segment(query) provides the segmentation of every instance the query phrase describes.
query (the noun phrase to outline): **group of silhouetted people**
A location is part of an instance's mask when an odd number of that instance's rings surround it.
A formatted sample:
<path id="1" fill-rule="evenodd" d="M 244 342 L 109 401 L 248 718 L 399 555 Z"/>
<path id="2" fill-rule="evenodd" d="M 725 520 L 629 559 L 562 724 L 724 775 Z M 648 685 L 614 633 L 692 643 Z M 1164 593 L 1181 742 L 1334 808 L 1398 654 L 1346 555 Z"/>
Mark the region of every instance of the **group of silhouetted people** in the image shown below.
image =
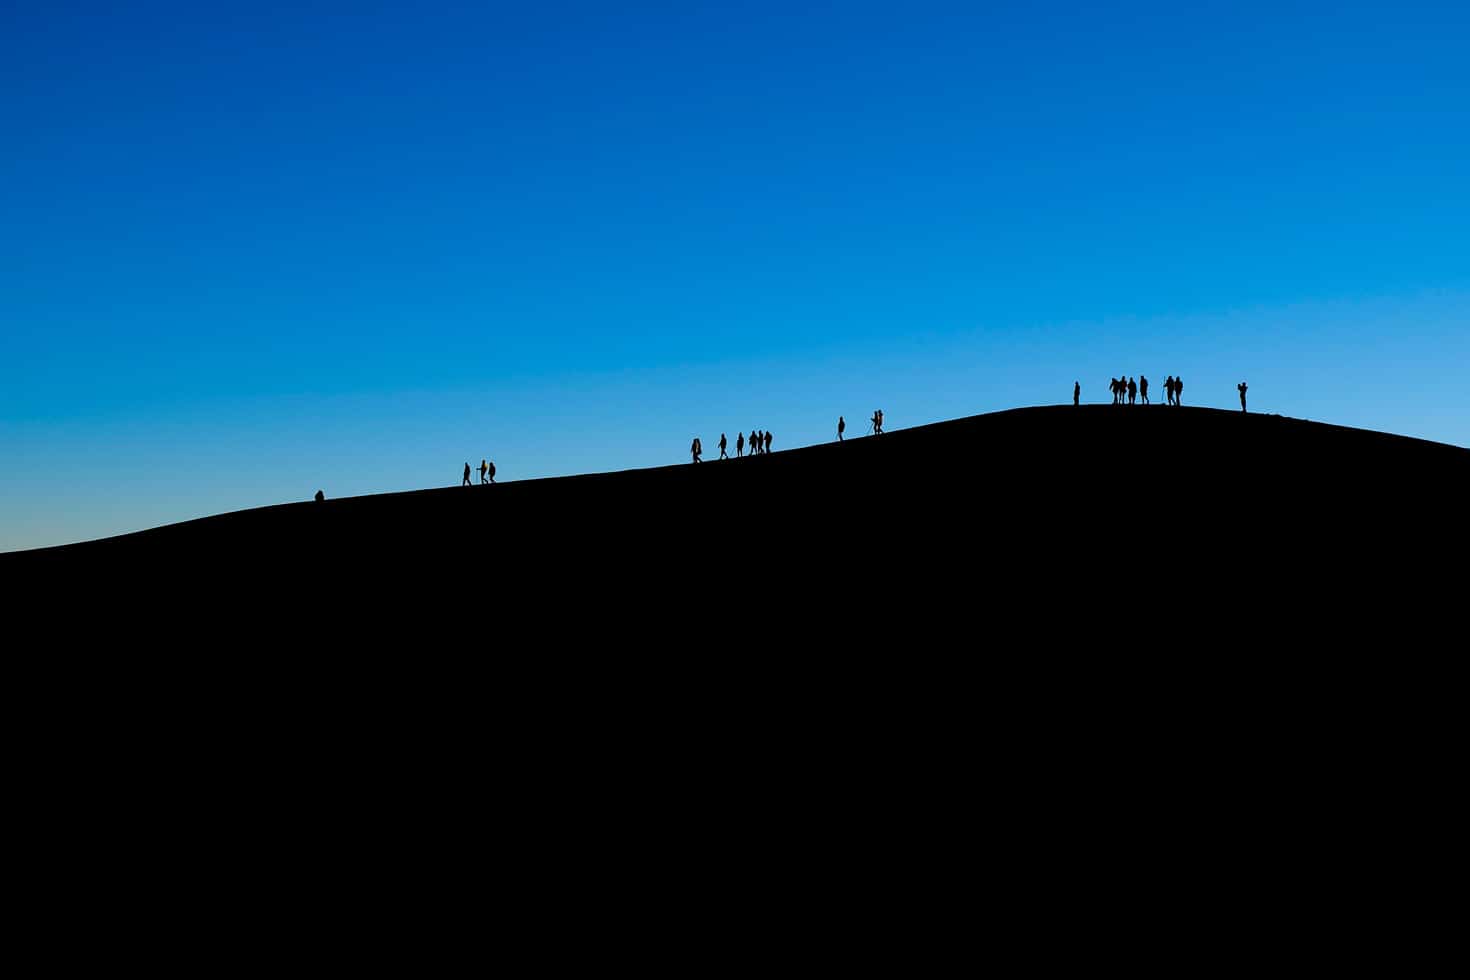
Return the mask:
<path id="1" fill-rule="evenodd" d="M 1148 396 L 1148 379 L 1144 376 L 1140 375 L 1138 379 L 1128 378 L 1111 378 L 1110 389 L 1113 399 L 1113 404 L 1135 404 L 1140 398 L 1143 404 L 1150 404 Z M 1080 393 L 1080 384 L 1074 382 L 1074 405 L 1078 404 Z"/>
<path id="2" fill-rule="evenodd" d="M 748 446 L 750 455 L 766 454 L 770 452 L 773 438 L 772 434 L 768 431 L 752 430 L 747 443 L 742 433 L 737 433 L 736 447 L 737 451 L 737 457 L 743 455 L 743 447 Z"/>
<path id="3" fill-rule="evenodd" d="M 737 457 L 744 457 L 748 445 L 751 456 L 770 452 L 773 436 L 769 431 L 752 430 L 748 442 L 746 435 L 742 432 L 737 433 L 737 439 L 735 444 Z M 702 462 L 702 444 L 699 438 L 695 437 L 691 445 L 691 455 L 694 463 Z M 722 432 L 719 443 L 720 459 L 729 459 L 727 436 Z"/>
<path id="4" fill-rule="evenodd" d="M 1110 388 L 1113 405 L 1141 403 L 1145 405 L 1151 404 L 1148 396 L 1149 382 L 1145 376 L 1140 375 L 1137 379 L 1125 377 L 1111 379 Z M 1182 380 L 1169 376 L 1165 383 L 1167 404 L 1179 406 L 1183 387 Z M 1080 405 L 1080 382 L 1074 382 L 1073 405 Z"/>
<path id="5" fill-rule="evenodd" d="M 771 450 L 773 437 L 770 431 L 751 430 L 748 440 L 745 432 L 738 433 L 735 443 L 736 457 L 744 457 L 749 448 L 749 455 L 768 454 Z M 697 463 L 702 461 L 703 450 L 700 438 L 694 437 L 690 449 L 692 462 Z M 883 434 L 883 411 L 879 409 L 874 412 L 872 421 L 872 434 Z M 729 459 L 727 436 L 722 432 L 719 442 L 720 459 Z M 846 426 L 845 417 L 839 416 L 837 427 L 837 435 L 839 442 L 844 441 Z"/>
<path id="6" fill-rule="evenodd" d="M 495 463 L 482 459 L 479 469 L 481 485 L 493 484 L 496 471 Z M 472 472 L 470 464 L 466 461 L 463 472 L 462 487 L 471 485 L 471 476 Z"/>

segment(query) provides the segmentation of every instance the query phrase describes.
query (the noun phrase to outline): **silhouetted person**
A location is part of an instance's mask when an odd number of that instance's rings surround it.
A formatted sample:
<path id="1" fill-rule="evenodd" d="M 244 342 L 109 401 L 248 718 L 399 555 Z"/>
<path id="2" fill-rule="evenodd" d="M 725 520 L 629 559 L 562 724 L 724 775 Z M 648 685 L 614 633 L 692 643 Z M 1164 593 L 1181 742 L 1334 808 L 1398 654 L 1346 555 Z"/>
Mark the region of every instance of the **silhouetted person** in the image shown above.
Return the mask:
<path id="1" fill-rule="evenodd" d="M 882 410 L 880 409 L 874 411 L 872 419 L 872 430 L 873 434 L 882 434 L 882 429 L 883 417 Z"/>
<path id="2" fill-rule="evenodd" d="M 1127 381 L 1128 399 L 1128 405 L 1135 405 L 1138 388 L 1137 383 L 1131 378 Z"/>
<path id="3" fill-rule="evenodd" d="M 1166 393 L 1166 404 L 1171 405 L 1173 404 L 1173 376 L 1168 376 L 1165 383 Z"/>
<path id="4" fill-rule="evenodd" d="M 496 473 L 496 467 L 493 461 L 488 462 L 488 482 L 494 485 Z"/>
<path id="5" fill-rule="evenodd" d="M 759 430 L 753 430 L 750 443 L 752 455 L 759 454 L 761 450 L 762 438 Z"/>
<path id="6" fill-rule="evenodd" d="M 314 500 L 317 502 L 323 502 L 325 498 L 322 490 L 318 490 L 315 495 Z"/>
<path id="7" fill-rule="evenodd" d="M 1080 382 L 1074 382 L 1074 407 L 1080 405 Z"/>
<path id="8" fill-rule="evenodd" d="M 471 485 L 471 471 L 470 464 L 466 461 L 464 465 L 462 484 L 462 486 L 467 486 Z"/>
<path id="9" fill-rule="evenodd" d="M 736 444 L 737 452 L 737 457 L 743 456 L 743 454 L 745 443 L 745 437 L 743 431 L 737 433 L 737 440 Z"/>
<path id="10" fill-rule="evenodd" d="M 1142 403 L 1146 405 L 1149 404 L 1148 393 L 1148 382 L 1145 376 L 1140 375 L 1139 380 L 1139 392 Z"/>
<path id="11" fill-rule="evenodd" d="M 722 432 L 719 443 L 720 453 L 720 459 L 728 459 L 726 435 Z"/>
<path id="12" fill-rule="evenodd" d="M 1237 386 L 1239 394 L 1242 412 L 1246 412 L 1246 400 L 1247 386 L 1246 382 L 1243 381 Z"/>
<path id="13" fill-rule="evenodd" d="M 1117 404 L 1118 398 L 1118 384 L 1116 378 L 1110 378 L 1110 391 L 1112 398 L 1112 404 Z"/>
<path id="14" fill-rule="evenodd" d="M 484 485 L 488 483 L 488 464 L 486 460 L 482 458 L 482 462 L 480 468 L 480 484 Z"/>
<path id="15" fill-rule="evenodd" d="M 772 441 L 773 436 L 769 430 L 764 433 L 763 439 L 764 445 L 764 453 L 770 453 Z"/>
<path id="16" fill-rule="evenodd" d="M 701 461 L 702 449 L 700 441 L 697 436 L 691 443 L 691 453 L 694 464 Z"/>
<path id="17" fill-rule="evenodd" d="M 840 415 L 837 430 L 839 441 L 843 441 L 845 429 L 845 418 Z"/>
<path id="18" fill-rule="evenodd" d="M 1182 404 L 1182 391 L 1184 386 L 1182 380 L 1176 377 L 1175 382 L 1175 405 L 1178 406 Z"/>

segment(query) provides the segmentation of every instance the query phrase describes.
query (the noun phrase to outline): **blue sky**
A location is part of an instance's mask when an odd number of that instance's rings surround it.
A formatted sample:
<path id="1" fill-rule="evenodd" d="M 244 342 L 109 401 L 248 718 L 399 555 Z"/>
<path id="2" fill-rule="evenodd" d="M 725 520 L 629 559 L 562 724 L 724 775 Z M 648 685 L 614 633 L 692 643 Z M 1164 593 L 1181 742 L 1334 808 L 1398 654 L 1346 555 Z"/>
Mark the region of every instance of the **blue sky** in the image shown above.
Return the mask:
<path id="1" fill-rule="evenodd" d="M 1470 4 L 517 4 L 26 4 L 0 8 L 0 550 L 59 543 L 277 501 L 457 483 L 462 462 L 491 456 L 506 479 L 682 461 L 691 437 L 770 427 L 778 449 L 829 438 L 839 412 L 854 425 L 881 404 L 892 427 L 1069 398 L 1073 379 L 1096 401 L 1113 374 L 1184 375 L 1187 403 L 1232 407 L 1238 379 L 1250 380 L 1252 408 L 1470 445 L 1470 57 Z"/>

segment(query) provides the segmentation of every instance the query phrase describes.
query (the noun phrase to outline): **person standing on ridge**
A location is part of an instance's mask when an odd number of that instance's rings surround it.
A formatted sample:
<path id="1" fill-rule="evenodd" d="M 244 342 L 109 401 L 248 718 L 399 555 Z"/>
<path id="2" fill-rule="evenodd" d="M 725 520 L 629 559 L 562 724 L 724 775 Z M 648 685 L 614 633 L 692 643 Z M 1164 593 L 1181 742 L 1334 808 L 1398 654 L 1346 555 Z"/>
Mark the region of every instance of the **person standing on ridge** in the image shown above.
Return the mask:
<path id="1" fill-rule="evenodd" d="M 737 439 L 736 443 L 737 453 L 737 457 L 743 456 L 743 454 L 745 443 L 745 437 L 743 431 L 737 433 Z"/>
<path id="2" fill-rule="evenodd" d="M 1127 384 L 1128 394 L 1128 405 L 1135 405 L 1138 388 L 1136 381 L 1130 377 Z"/>
<path id="3" fill-rule="evenodd" d="M 1182 380 L 1182 379 L 1176 377 L 1174 386 L 1175 394 L 1175 405 L 1178 406 L 1182 404 L 1182 391 L 1184 386 Z"/>
<path id="4" fill-rule="evenodd" d="M 470 464 L 466 461 L 464 465 L 462 484 L 462 486 L 467 486 L 471 485 L 471 471 Z"/>
<path id="5" fill-rule="evenodd" d="M 1145 376 L 1140 375 L 1139 380 L 1139 391 L 1142 404 L 1149 405 L 1148 392 L 1148 382 Z"/>
<path id="6" fill-rule="evenodd" d="M 1173 380 L 1172 376 L 1168 376 L 1165 383 L 1166 393 L 1166 405 L 1173 405 Z"/>
<path id="7" fill-rule="evenodd" d="M 496 467 L 493 461 L 488 462 L 488 482 L 494 485 L 496 472 Z"/>
<path id="8" fill-rule="evenodd" d="M 480 475 L 480 484 L 485 486 L 488 482 L 487 476 L 488 472 L 488 464 L 486 459 L 482 458 L 482 462 L 479 469 Z"/>
<path id="9" fill-rule="evenodd" d="M 1080 381 L 1074 381 L 1074 408 L 1080 404 Z"/>
<path id="10" fill-rule="evenodd" d="M 839 421 L 837 431 L 839 442 L 843 441 L 845 429 L 845 420 L 843 416 L 839 416 Z"/>
<path id="11" fill-rule="evenodd" d="M 764 433 L 763 439 L 764 443 L 764 452 L 767 453 L 771 452 L 772 436 L 769 430 Z"/>
<path id="12" fill-rule="evenodd" d="M 1247 385 L 1245 381 L 1242 381 L 1237 387 L 1238 389 L 1242 412 L 1246 413 L 1246 399 Z"/>
<path id="13" fill-rule="evenodd" d="M 722 432 L 719 443 L 720 453 L 720 459 L 728 459 L 726 435 Z"/>

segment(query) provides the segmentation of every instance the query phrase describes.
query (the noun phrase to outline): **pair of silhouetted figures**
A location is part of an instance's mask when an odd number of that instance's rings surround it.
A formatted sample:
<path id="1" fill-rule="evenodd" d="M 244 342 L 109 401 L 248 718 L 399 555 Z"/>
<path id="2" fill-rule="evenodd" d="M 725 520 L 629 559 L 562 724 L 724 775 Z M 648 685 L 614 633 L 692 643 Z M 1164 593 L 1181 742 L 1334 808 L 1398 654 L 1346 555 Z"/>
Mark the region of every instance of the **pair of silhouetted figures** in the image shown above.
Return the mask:
<path id="1" fill-rule="evenodd" d="M 871 423 L 871 434 L 877 435 L 883 433 L 883 426 L 884 418 L 882 409 L 876 409 L 870 421 Z"/>
<path id="2" fill-rule="evenodd" d="M 1142 404 L 1149 404 L 1148 391 L 1148 379 L 1141 375 L 1136 381 L 1131 378 L 1112 378 L 1110 385 L 1110 389 L 1113 399 L 1113 404 L 1134 404 L 1141 398 Z M 1074 405 L 1078 403 L 1081 387 L 1074 382 Z"/>
<path id="3" fill-rule="evenodd" d="M 493 483 L 496 472 L 495 464 L 482 458 L 482 462 L 479 468 L 481 485 Z M 471 486 L 471 467 L 467 461 L 464 466 L 462 486 Z"/>
<path id="4" fill-rule="evenodd" d="M 1180 399 L 1182 394 L 1183 386 L 1182 380 L 1169 375 L 1165 382 L 1167 399 L 1168 404 L 1177 406 L 1181 404 Z"/>

